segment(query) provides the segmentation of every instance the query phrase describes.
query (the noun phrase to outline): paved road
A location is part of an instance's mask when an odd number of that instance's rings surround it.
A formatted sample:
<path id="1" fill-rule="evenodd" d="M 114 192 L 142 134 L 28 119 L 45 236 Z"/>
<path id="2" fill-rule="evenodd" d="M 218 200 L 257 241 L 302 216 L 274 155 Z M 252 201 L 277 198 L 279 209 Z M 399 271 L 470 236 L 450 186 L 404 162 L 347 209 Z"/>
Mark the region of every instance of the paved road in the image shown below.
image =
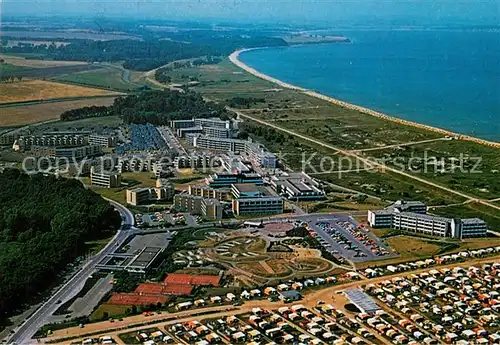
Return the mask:
<path id="1" fill-rule="evenodd" d="M 114 251 L 116 243 L 122 243 L 136 229 L 133 227 L 134 221 L 133 214 L 125 207 L 113 201 L 107 199 L 120 213 L 123 218 L 121 229 L 117 232 L 115 236 L 102 251 L 89 260 L 82 269 L 78 272 L 53 295 L 29 318 L 18 328 L 14 332 L 11 336 L 10 342 L 18 344 L 36 344 L 38 341 L 31 339 L 37 330 L 45 324 L 50 321 L 51 315 L 56 311 L 60 304 L 70 299 L 78 293 L 83 287 L 88 276 L 92 275 L 95 270 L 97 264 L 107 255 Z"/>

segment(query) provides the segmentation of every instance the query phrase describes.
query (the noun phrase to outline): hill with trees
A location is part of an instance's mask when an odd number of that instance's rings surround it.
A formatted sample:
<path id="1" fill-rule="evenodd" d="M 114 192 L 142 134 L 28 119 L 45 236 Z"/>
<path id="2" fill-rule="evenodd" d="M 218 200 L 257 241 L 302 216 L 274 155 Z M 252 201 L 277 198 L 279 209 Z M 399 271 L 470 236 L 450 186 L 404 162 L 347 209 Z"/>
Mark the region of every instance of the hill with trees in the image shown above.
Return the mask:
<path id="1" fill-rule="evenodd" d="M 14 311 L 46 289 L 53 282 L 57 275 L 66 265 L 85 252 L 85 241 L 112 235 L 121 224 L 121 218 L 111 205 L 95 193 L 85 188 L 79 181 L 40 175 L 27 175 L 18 170 L 10 169 L 0 173 L 0 251 L 0 315 L 4 316 Z"/>

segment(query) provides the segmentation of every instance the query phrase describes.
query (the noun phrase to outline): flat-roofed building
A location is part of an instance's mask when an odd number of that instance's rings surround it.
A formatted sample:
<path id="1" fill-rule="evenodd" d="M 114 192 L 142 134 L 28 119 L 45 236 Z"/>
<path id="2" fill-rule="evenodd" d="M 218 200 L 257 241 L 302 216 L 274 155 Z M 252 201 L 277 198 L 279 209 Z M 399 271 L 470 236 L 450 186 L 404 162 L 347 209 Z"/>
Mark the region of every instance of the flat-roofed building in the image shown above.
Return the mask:
<path id="1" fill-rule="evenodd" d="M 282 197 L 265 196 L 255 198 L 233 199 L 232 204 L 233 213 L 238 216 L 247 215 L 283 214 L 284 209 L 284 205 Z"/>
<path id="2" fill-rule="evenodd" d="M 232 129 L 232 121 L 230 120 L 222 120 L 219 118 L 213 117 L 211 118 L 195 118 L 194 120 L 194 124 L 198 126 L 215 128 L 228 129 L 228 130 Z"/>
<path id="3" fill-rule="evenodd" d="M 113 135 L 101 134 L 90 134 L 88 138 L 88 143 L 91 145 L 95 145 L 108 148 L 115 147 L 116 145 L 116 139 Z"/>
<path id="4" fill-rule="evenodd" d="M 416 202 L 397 202 L 384 210 L 368 211 L 368 223 L 375 228 L 388 228 L 434 236 L 458 238 L 486 237 L 487 233 L 487 224 L 482 220 L 477 218 L 463 219 L 458 219 L 428 215 L 426 213 L 427 208 L 424 203 Z M 403 210 L 413 210 L 412 212 Z"/>
<path id="5" fill-rule="evenodd" d="M 188 193 L 191 195 L 202 196 L 200 197 L 211 199 L 216 199 L 220 201 L 226 201 L 231 199 L 231 192 L 230 188 L 221 188 L 217 189 L 206 186 L 200 186 L 190 185 L 188 188 Z"/>
<path id="6" fill-rule="evenodd" d="M 188 119 L 190 120 L 174 120 L 170 121 L 170 127 L 174 129 L 186 128 L 195 126 L 194 120 L 192 119 Z"/>
<path id="7" fill-rule="evenodd" d="M 108 188 L 115 188 L 121 186 L 121 174 L 116 171 L 102 170 L 94 166 L 92 166 L 90 172 L 91 185 L 103 187 Z"/>
<path id="8" fill-rule="evenodd" d="M 484 237 L 487 236 L 488 227 L 485 221 L 481 219 L 477 218 L 472 218 L 468 219 L 461 219 L 460 226 L 461 224 L 461 230 L 462 238 Z"/>
<path id="9" fill-rule="evenodd" d="M 151 271 L 155 263 L 160 259 L 160 255 L 164 249 L 156 247 L 146 247 L 130 261 L 130 263 L 125 266 L 125 270 L 132 273 L 139 273 L 143 274 Z"/>
<path id="10" fill-rule="evenodd" d="M 304 200 L 321 199 L 325 197 L 325 192 L 321 189 L 319 184 L 308 175 L 302 172 L 298 173 L 293 173 L 280 176 L 273 176 L 271 179 L 271 186 L 275 189 L 277 193 L 289 199 L 299 201 Z"/>
<path id="11" fill-rule="evenodd" d="M 211 150 L 217 151 L 230 152 L 245 152 L 246 148 L 247 141 L 243 140 L 235 139 L 227 139 L 205 136 L 207 135 L 200 135 L 192 138 L 192 144 L 194 147 Z"/>
<path id="12" fill-rule="evenodd" d="M 263 181 L 261 175 L 254 173 L 238 173 L 224 172 L 222 173 L 216 173 L 211 175 L 206 178 L 207 185 L 213 188 L 219 188 L 223 187 L 228 188 L 232 186 L 230 185 L 237 184 L 247 183 L 252 184 L 263 185 Z"/>
<path id="13" fill-rule="evenodd" d="M 146 188 L 139 188 L 131 189 L 126 191 L 126 195 L 127 203 L 133 205 L 137 206 L 138 205 L 161 201 L 172 200 L 175 192 L 173 183 L 166 179 L 157 179 L 156 187 Z"/>
<path id="14" fill-rule="evenodd" d="M 98 156 L 102 154 L 102 148 L 98 146 L 92 145 L 87 146 L 73 147 L 60 147 L 38 146 L 31 146 L 30 150 L 31 154 L 41 157 L 58 158 L 66 158 L 71 160 L 75 160 L 79 161 L 85 158 Z"/>
<path id="15" fill-rule="evenodd" d="M 209 137 L 225 139 L 227 139 L 231 138 L 232 134 L 231 130 L 226 128 L 212 127 L 202 126 L 201 129 L 201 133 Z"/>
<path id="16" fill-rule="evenodd" d="M 283 213 L 284 207 L 283 199 L 279 196 L 273 195 L 265 187 L 252 184 L 233 184 L 231 190 L 233 195 L 232 208 L 234 214 L 239 216 L 253 214 L 279 214 Z"/>
<path id="17" fill-rule="evenodd" d="M 201 212 L 203 217 L 208 220 L 215 220 L 222 219 L 223 213 L 223 209 L 222 205 L 219 200 L 215 199 L 203 199 L 202 201 L 201 208 Z"/>
<path id="18" fill-rule="evenodd" d="M 179 194 L 174 196 L 174 209 L 178 211 L 187 212 L 196 215 L 201 215 L 201 206 L 203 198 L 199 196 L 192 195 L 186 194 Z"/>
<path id="19" fill-rule="evenodd" d="M 192 127 L 186 127 L 177 129 L 177 133 L 176 131 L 178 137 L 183 138 L 190 134 L 201 134 L 202 132 L 202 127 L 200 126 L 196 126 Z"/>
<path id="20" fill-rule="evenodd" d="M 175 210 L 183 212 L 187 212 L 194 215 L 200 215 L 206 219 L 211 220 L 222 219 L 223 211 L 222 204 L 218 200 L 214 199 L 207 199 L 200 196 L 185 194 L 179 194 L 174 196 L 174 206 Z"/>

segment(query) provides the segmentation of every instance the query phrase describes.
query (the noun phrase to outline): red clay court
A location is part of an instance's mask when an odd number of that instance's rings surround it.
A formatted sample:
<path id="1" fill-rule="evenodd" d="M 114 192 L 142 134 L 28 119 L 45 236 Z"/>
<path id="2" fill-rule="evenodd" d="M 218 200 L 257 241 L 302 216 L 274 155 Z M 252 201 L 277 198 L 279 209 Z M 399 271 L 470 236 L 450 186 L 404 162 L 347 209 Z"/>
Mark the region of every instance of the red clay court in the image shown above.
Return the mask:
<path id="1" fill-rule="evenodd" d="M 174 284 L 170 284 L 162 285 L 164 284 L 147 283 L 143 283 L 136 288 L 135 293 L 145 295 L 190 295 L 192 291 L 193 287 L 189 285 Z"/>
<path id="2" fill-rule="evenodd" d="M 156 295 L 141 295 L 133 293 L 115 293 L 110 298 L 107 303 L 117 305 L 147 305 L 160 303 L 165 304 L 168 300 L 168 296 Z"/>
<path id="3" fill-rule="evenodd" d="M 169 285 L 183 285 L 204 286 L 208 286 L 210 285 L 215 286 L 219 286 L 220 280 L 221 279 L 219 276 L 203 275 L 199 275 L 179 274 L 171 273 L 173 274 L 168 274 L 164 281 L 164 284 Z"/>

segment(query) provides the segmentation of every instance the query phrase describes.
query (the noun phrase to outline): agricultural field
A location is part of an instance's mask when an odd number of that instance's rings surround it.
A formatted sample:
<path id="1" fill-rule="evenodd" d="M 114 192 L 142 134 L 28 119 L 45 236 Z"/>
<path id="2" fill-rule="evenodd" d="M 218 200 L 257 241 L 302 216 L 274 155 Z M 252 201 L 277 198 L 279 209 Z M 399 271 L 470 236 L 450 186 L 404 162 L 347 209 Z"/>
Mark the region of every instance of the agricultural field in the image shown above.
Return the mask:
<path id="1" fill-rule="evenodd" d="M 67 85 L 53 82 L 38 80 L 31 80 L 9 83 L 5 83 L 1 85 L 2 92 L 0 95 L 0 103 L 8 103 L 34 101 L 39 101 L 62 98 L 82 97 L 109 96 L 118 95 L 118 93 L 109 91 L 73 85 Z"/>
<path id="2" fill-rule="evenodd" d="M 107 106 L 112 104 L 114 100 L 114 97 L 103 97 L 84 100 L 67 101 L 59 102 L 52 102 L 29 105 L 2 107 L 0 109 L 0 127 L 20 126 L 48 121 L 58 121 L 61 113 L 71 109 L 94 105 L 99 106 Z M 103 123 L 110 120 L 114 120 L 115 123 L 117 118 L 111 117 L 112 118 L 87 119 L 91 122 L 102 121 Z M 72 122 L 62 122 L 59 124 L 53 124 L 50 126 L 61 127 L 72 126 Z M 74 121 L 76 126 L 81 126 L 80 122 Z"/>
<path id="3" fill-rule="evenodd" d="M 4 54 L 0 54 L 0 59 L 3 59 L 5 64 L 9 64 L 15 66 L 35 68 L 59 67 L 64 66 L 87 65 L 88 63 L 81 61 L 61 61 L 51 60 L 31 59 L 21 56 L 10 55 Z"/>
<path id="4" fill-rule="evenodd" d="M 68 39 L 83 39 L 101 41 L 108 40 L 131 39 L 141 39 L 138 37 L 119 32 L 102 33 L 95 31 L 96 32 L 83 29 L 81 30 L 75 30 L 69 29 L 67 30 L 54 31 L 50 30 L 39 30 L 33 31 L 25 30 L 9 31 L 5 36 L 16 39 L 20 38 L 41 39 L 49 40 Z"/>

